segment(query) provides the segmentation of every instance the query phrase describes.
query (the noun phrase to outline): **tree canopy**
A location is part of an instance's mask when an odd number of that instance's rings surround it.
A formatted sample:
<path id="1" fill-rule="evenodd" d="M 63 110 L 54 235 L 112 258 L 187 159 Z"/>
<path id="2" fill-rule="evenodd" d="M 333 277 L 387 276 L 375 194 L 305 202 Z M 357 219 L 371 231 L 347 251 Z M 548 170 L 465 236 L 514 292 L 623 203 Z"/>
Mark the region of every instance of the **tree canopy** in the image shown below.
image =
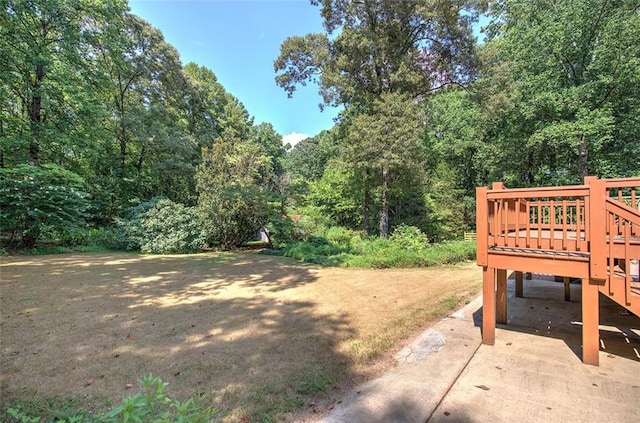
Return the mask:
<path id="1" fill-rule="evenodd" d="M 131 12 L 126 0 L 5 0 L 0 3 L 0 137 L 1 243 L 34 247 L 40 238 L 56 241 L 103 230 L 123 235 L 130 228 L 146 227 L 156 235 L 126 243 L 154 251 L 195 250 L 206 243 L 210 247 L 232 248 L 251 240 L 260 228 L 272 226 L 273 232 L 299 238 L 318 228 L 336 225 L 387 238 L 396 227 L 418 227 L 432 240 L 454 239 L 474 225 L 474 187 L 500 180 L 511 186 L 523 186 L 579 183 L 585 175 L 620 177 L 640 175 L 640 9 L 637 0 L 547 0 L 532 2 L 492 0 L 311 0 L 323 21 L 323 32 L 289 36 L 274 61 L 275 81 L 291 97 L 300 85 L 317 84 L 323 104 L 343 107 L 334 127 L 313 136 L 286 150 L 272 122 L 255 124 L 249 110 L 218 81 L 214 71 L 196 63 L 183 64 L 177 50 L 165 40 L 162 32 Z M 480 15 L 488 18 L 485 41 L 479 44 L 473 33 Z M 189 218 L 170 218 L 176 212 Z"/>

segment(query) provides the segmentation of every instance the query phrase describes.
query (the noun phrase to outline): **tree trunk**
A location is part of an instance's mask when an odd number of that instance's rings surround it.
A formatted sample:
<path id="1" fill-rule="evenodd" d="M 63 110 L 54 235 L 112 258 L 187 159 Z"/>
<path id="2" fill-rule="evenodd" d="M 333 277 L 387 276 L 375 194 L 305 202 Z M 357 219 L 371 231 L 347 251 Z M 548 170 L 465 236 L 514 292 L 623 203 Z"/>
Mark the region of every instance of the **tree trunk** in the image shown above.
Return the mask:
<path id="1" fill-rule="evenodd" d="M 30 163 L 37 167 L 40 163 L 39 157 L 40 147 L 40 127 L 43 121 L 42 114 L 42 94 L 40 92 L 45 75 L 44 65 L 40 63 L 36 65 L 35 80 L 33 86 L 33 95 L 31 98 L 29 106 L 29 116 L 31 124 L 31 140 L 29 144 L 29 151 Z"/>
<path id="2" fill-rule="evenodd" d="M 365 188 L 363 206 L 363 211 L 364 215 L 363 220 L 363 229 L 365 234 L 370 235 L 370 201 L 371 201 L 369 189 L 367 185 Z"/>
<path id="3" fill-rule="evenodd" d="M 389 171 L 388 169 L 388 165 L 384 163 L 382 173 L 382 184 L 381 201 L 380 224 L 380 236 L 383 238 L 389 238 L 388 217 L 388 176 Z"/>
<path id="4" fill-rule="evenodd" d="M 4 168 L 4 152 L 2 151 L 0 151 L 0 169 L 3 168 Z M 3 126 L 3 122 L 4 121 L 0 120 L 0 137 L 1 139 L 4 135 Z"/>
<path id="5" fill-rule="evenodd" d="M 580 143 L 578 148 L 579 156 L 579 168 L 578 170 L 581 180 L 584 180 L 585 177 L 589 175 L 588 164 L 588 150 L 587 145 L 586 138 L 583 133 L 580 137 Z"/>
<path id="6" fill-rule="evenodd" d="M 370 219 L 371 209 L 371 192 L 369 184 L 370 182 L 370 169 L 365 169 L 364 186 L 363 211 L 363 229 L 365 234 L 368 235 L 371 233 Z"/>
<path id="7" fill-rule="evenodd" d="M 126 136 L 126 129 L 124 113 L 124 93 L 121 91 L 117 104 L 119 115 L 119 126 L 117 138 L 119 143 L 120 151 L 120 156 L 119 158 L 122 176 L 125 174 L 126 156 L 126 149 L 127 145 Z"/>

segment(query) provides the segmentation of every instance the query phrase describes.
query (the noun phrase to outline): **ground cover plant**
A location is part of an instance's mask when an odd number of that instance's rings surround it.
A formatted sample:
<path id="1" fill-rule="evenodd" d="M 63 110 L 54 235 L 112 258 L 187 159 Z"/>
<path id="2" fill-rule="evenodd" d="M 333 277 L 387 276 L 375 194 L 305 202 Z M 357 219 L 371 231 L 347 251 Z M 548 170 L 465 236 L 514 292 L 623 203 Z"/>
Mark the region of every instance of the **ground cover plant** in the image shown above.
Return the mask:
<path id="1" fill-rule="evenodd" d="M 201 407 L 214 407 L 220 421 L 285 421 L 313 398 L 332 398 L 339 389 L 381 372 L 392 363 L 391 352 L 431 322 L 478 294 L 481 276 L 474 263 L 425 269 L 379 269 L 324 268 L 286 258 L 248 252 L 231 254 L 214 253 L 173 256 L 149 256 L 127 253 L 2 257 L 1 270 L 0 321 L 0 420 L 11 422 L 9 407 L 31 416 L 51 417 L 54 411 L 79 410 L 95 415 L 119 407 L 123 398 L 136 396 L 136 381 L 150 374 L 169 384 L 165 391 L 171 399 L 183 403 L 193 398 Z"/>

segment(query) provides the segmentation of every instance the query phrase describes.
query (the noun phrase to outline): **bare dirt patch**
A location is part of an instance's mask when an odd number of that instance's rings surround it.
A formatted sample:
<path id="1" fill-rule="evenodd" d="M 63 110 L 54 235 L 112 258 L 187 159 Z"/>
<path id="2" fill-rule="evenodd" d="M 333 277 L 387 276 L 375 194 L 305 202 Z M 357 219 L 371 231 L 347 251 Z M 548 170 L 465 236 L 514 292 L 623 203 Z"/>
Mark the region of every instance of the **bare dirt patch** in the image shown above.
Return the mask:
<path id="1" fill-rule="evenodd" d="M 3 258 L 0 267 L 0 397 L 4 406 L 29 398 L 79 396 L 85 404 L 99 408 L 132 393 L 127 386 L 150 372 L 169 383 L 169 394 L 182 399 L 207 392 L 229 422 L 248 415 L 251 420 L 283 419 L 309 396 L 325 388 L 368 377 L 390 365 L 386 354 L 433 321 L 478 294 L 482 275 L 473 263 L 446 268 L 383 270 L 321 268 L 285 258 L 248 253 L 175 256 L 151 256 L 124 254 L 83 254 Z"/>

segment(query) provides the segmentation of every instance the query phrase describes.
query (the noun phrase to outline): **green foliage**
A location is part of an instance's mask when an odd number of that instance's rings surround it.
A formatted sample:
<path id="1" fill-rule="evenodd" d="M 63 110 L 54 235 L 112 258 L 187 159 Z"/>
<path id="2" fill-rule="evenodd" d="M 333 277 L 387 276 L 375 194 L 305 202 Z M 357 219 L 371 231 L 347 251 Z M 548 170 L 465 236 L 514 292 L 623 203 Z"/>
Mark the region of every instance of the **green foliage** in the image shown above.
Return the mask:
<path id="1" fill-rule="evenodd" d="M 203 148 L 203 161 L 198 167 L 196 175 L 197 187 L 199 193 L 198 204 L 198 212 L 209 243 L 215 246 L 230 248 L 238 247 L 251 240 L 260 229 L 265 226 L 274 210 L 269 205 L 270 192 L 268 190 L 273 171 L 271 158 L 265 153 L 260 145 L 237 138 L 228 139 L 220 138 L 215 141 L 211 148 Z"/>
<path id="2" fill-rule="evenodd" d="M 210 406 L 205 406 L 202 397 L 197 401 L 190 399 L 183 402 L 171 398 L 164 392 L 168 384 L 150 374 L 138 381 L 143 390 L 132 396 L 123 398 L 122 404 L 104 413 L 95 415 L 67 408 L 63 411 L 53 411 L 51 416 L 45 420 L 45 423 L 51 422 L 66 423 L 120 423 L 133 422 L 176 423 L 209 423 L 218 411 Z M 19 406 L 7 409 L 8 414 L 17 422 L 24 423 L 37 423 L 41 421 L 41 417 L 32 417 Z"/>
<path id="3" fill-rule="evenodd" d="M 320 6 L 325 32 L 288 37 L 281 45 L 279 57 L 275 60 L 276 82 L 291 96 L 298 85 L 314 82 L 318 84 L 325 104 L 366 106 L 383 92 L 403 92 L 415 97 L 429 93 L 436 86 L 454 81 L 462 83 L 473 77 L 474 53 L 475 45 L 471 27 L 482 4 L 475 1 L 451 1 L 425 2 L 412 0 L 351 2 L 328 0 L 311 2 Z"/>
<path id="4" fill-rule="evenodd" d="M 281 253 L 286 256 L 312 263 L 331 266 L 375 268 L 402 268 L 421 267 L 456 263 L 474 259 L 476 246 L 474 242 L 453 241 L 436 244 L 429 244 L 427 235 L 415 227 L 400 225 L 388 239 L 373 237 L 364 237 L 360 233 L 340 227 L 332 227 L 318 235 L 309 237 L 306 241 L 287 244 Z"/>
<path id="5" fill-rule="evenodd" d="M 580 183 L 585 175 L 616 176 L 638 175 L 638 160 L 630 161 L 627 153 L 639 150 L 637 110 L 640 96 L 640 43 L 640 11 L 635 0 L 604 2 L 596 0 L 570 0 L 559 2 L 495 2 L 493 12 L 497 19 L 493 38 L 484 51 L 486 66 L 478 85 L 482 108 L 487 111 L 489 125 L 486 129 L 493 154 L 490 178 L 502 180 L 509 186 L 546 185 Z"/>
<path id="6" fill-rule="evenodd" d="M 33 248 L 40 237 L 45 233 L 55 231 L 62 234 L 69 234 L 83 224 L 87 205 L 86 194 L 82 191 L 83 181 L 79 176 L 58 166 L 52 165 L 37 166 L 23 165 L 13 168 L 6 168 L 0 169 L 0 230 L 9 232 L 20 237 L 23 245 L 28 248 Z"/>
<path id="7" fill-rule="evenodd" d="M 166 254 L 179 253 L 189 253 L 201 251 L 205 244 L 205 235 L 199 222 L 195 207 L 188 207 L 160 197 L 132 208 L 128 219 L 121 222 L 122 238 L 121 246 L 128 250 L 139 250 L 146 253 Z"/>
<path id="8" fill-rule="evenodd" d="M 397 248 L 419 252 L 425 251 L 428 245 L 428 239 L 427 235 L 423 233 L 416 227 L 415 227 L 402 224 L 396 227 L 390 238 L 390 243 Z"/>
<path id="9" fill-rule="evenodd" d="M 269 233 L 269 238 L 272 248 L 278 249 L 283 248 L 290 243 L 303 240 L 305 236 L 304 228 L 287 216 L 272 215 L 269 220 L 266 226 Z"/>
<path id="10" fill-rule="evenodd" d="M 325 229 L 338 226 L 387 236 L 394 226 L 398 237 L 401 224 L 419 228 L 433 242 L 456 239 L 474 225 L 475 187 L 501 179 L 508 187 L 579 183 L 585 174 L 620 178 L 640 174 L 640 117 L 640 11 L 635 0 L 583 0 L 520 2 L 435 1 L 398 0 L 393 2 L 316 0 L 325 32 L 285 39 L 275 62 L 276 81 L 289 95 L 306 82 L 317 82 L 324 104 L 344 106 L 338 124 L 285 152 L 281 137 L 268 122 L 256 125 L 244 105 L 221 85 L 213 71 L 193 63 L 182 67 L 178 53 L 161 32 L 130 12 L 126 1 L 50 0 L 32 1 L 10 0 L 3 2 L 0 40 L 0 100 L 0 230 L 9 250 L 27 246 L 33 252 L 67 251 L 71 248 L 124 248 L 158 252 L 199 251 L 203 241 L 196 223 L 199 219 L 209 245 L 231 249 L 251 240 L 262 226 L 268 226 L 274 248 L 288 247 L 295 256 L 323 263 L 333 249 L 332 264 L 362 259 L 358 246 L 383 253 L 363 265 L 388 266 L 418 264 L 420 256 L 404 260 L 393 244 L 341 233 L 336 239 Z M 476 51 L 471 26 L 488 3 L 490 19 L 487 42 Z M 174 202 L 158 208 L 134 211 L 119 227 L 112 224 L 134 204 L 160 196 Z M 329 243 L 295 246 L 314 232 Z M 304 216 L 294 223 L 284 217 L 294 211 Z M 191 207 L 197 203 L 197 219 Z"/>
<path id="11" fill-rule="evenodd" d="M 357 181 L 355 173 L 351 170 L 340 166 L 329 166 L 325 171 L 322 178 L 309 184 L 309 191 L 306 197 L 307 203 L 317 209 L 324 224 L 357 227 L 361 221 L 362 208 L 361 203 L 362 191 Z"/>

